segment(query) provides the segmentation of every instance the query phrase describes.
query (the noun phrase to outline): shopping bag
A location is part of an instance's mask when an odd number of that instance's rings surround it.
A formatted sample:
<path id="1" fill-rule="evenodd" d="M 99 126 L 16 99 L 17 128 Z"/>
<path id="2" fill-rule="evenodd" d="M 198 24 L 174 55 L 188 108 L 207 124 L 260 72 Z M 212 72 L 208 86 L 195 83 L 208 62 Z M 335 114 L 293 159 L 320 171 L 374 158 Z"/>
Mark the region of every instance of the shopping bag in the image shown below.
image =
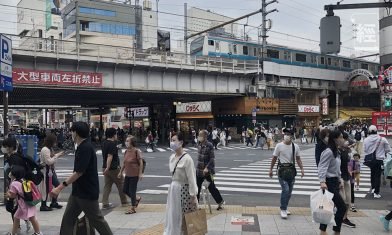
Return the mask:
<path id="1" fill-rule="evenodd" d="M 185 227 L 185 234 L 188 235 L 205 235 L 207 232 L 207 222 L 206 213 L 204 209 L 200 209 L 202 210 L 197 210 L 193 212 L 187 213 L 186 213 L 184 217 Z"/>
<path id="2" fill-rule="evenodd" d="M 304 137 L 301 139 L 301 143 L 304 144 L 306 143 L 306 138 Z"/>
<path id="3" fill-rule="evenodd" d="M 334 203 L 332 199 L 334 195 L 328 191 L 326 190 L 321 190 L 321 189 L 317 191 L 312 193 L 310 197 L 310 201 L 312 217 L 313 222 L 323 224 L 330 224 L 334 226 L 336 226 L 336 224 L 334 218 Z"/>

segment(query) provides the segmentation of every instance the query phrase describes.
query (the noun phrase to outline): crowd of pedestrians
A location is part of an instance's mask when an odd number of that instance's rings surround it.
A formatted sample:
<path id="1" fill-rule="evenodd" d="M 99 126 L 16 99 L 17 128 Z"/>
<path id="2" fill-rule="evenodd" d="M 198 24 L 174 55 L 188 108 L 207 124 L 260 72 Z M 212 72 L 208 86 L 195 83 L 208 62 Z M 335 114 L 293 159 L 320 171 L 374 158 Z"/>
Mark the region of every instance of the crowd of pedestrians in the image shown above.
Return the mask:
<path id="1" fill-rule="evenodd" d="M 360 188 L 361 157 L 375 153 L 375 158 L 370 166 L 371 176 L 371 187 L 370 191 L 375 199 L 381 198 L 380 188 L 386 154 L 391 151 L 388 140 L 378 135 L 376 126 L 352 127 L 319 127 L 311 132 L 312 137 L 311 142 L 316 142 L 315 158 L 321 190 L 327 190 L 333 194 L 333 201 L 336 207 L 334 233 L 340 234 L 342 225 L 353 228 L 357 227 L 348 217 L 347 211 L 356 212 L 354 191 Z M 61 224 L 60 234 L 71 235 L 82 211 L 90 223 L 100 234 L 113 234 L 99 207 L 99 186 L 96 150 L 92 143 L 91 130 L 87 124 L 82 122 L 75 122 L 69 130 L 75 149 L 75 156 L 73 174 L 60 183 L 57 177 L 55 165 L 58 159 L 65 155 L 65 151 L 55 152 L 55 148 L 58 143 L 58 135 L 50 133 L 45 136 L 40 156 L 42 179 L 38 185 L 41 193 L 40 211 L 49 211 L 63 208 L 56 200 L 64 188 L 72 185 L 72 190 L 66 206 Z M 224 209 L 225 202 L 214 181 L 215 169 L 215 151 L 220 144 L 225 145 L 230 133 L 228 129 L 207 128 L 198 132 L 192 129 L 192 143 L 197 144 L 198 152 L 196 164 L 184 148 L 187 143 L 182 132 L 170 132 L 170 147 L 173 152 L 169 161 L 169 170 L 173 178 L 168 193 L 164 234 L 179 234 L 183 233 L 183 214 L 197 210 L 202 185 L 205 184 L 217 204 L 217 210 Z M 102 148 L 104 184 L 102 199 L 102 210 L 114 207 L 109 201 L 109 196 L 114 183 L 117 187 L 122 206 L 127 208 L 124 214 L 134 214 L 142 198 L 136 194 L 138 183 L 142 180 L 146 164 L 141 149 L 137 147 L 136 138 L 131 135 L 119 138 L 119 131 L 113 128 L 108 128 L 105 133 L 106 140 L 102 140 Z M 304 177 L 306 173 L 301 160 L 301 150 L 296 141 L 296 131 L 292 128 L 270 128 L 258 127 L 252 130 L 246 127 L 242 133 L 244 143 L 253 145 L 253 137 L 256 146 L 274 148 L 268 176 L 273 177 L 275 167 L 281 189 L 280 202 L 281 219 L 287 219 L 290 214 L 289 205 L 297 174 L 296 164 L 300 170 L 300 176 Z M 27 167 L 25 158 L 22 154 L 15 138 L 10 136 L 2 144 L 2 151 L 6 156 L 7 165 L 5 169 L 9 178 L 7 197 L 10 201 L 14 200 L 14 207 L 10 211 L 14 224 L 10 235 L 17 234 L 20 230 L 20 220 L 25 221 L 27 228 L 33 227 L 35 235 L 42 235 L 36 215 L 35 206 L 29 206 L 20 196 L 24 194 L 22 185 L 25 180 L 34 180 L 31 176 L 31 168 Z M 392 213 L 380 218 L 385 230 L 389 230 L 389 223 L 392 218 Z M 124 161 L 120 162 L 119 149 L 124 141 L 125 146 Z M 320 224 L 320 234 L 326 234 L 327 224 Z M 306 139 L 308 134 L 300 131 L 299 137 Z M 388 169 L 392 169 L 392 161 Z"/>

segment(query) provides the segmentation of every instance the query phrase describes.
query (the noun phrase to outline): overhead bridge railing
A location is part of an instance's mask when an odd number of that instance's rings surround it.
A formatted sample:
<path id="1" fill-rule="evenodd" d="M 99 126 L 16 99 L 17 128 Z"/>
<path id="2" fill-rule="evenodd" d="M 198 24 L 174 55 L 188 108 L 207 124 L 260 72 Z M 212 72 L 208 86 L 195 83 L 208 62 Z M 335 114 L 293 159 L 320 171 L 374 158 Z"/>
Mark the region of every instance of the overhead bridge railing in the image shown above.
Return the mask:
<path id="1" fill-rule="evenodd" d="M 186 55 L 181 53 L 165 52 L 153 50 L 145 50 L 137 49 L 130 47 L 105 45 L 82 42 L 77 46 L 75 41 L 54 40 L 38 38 L 29 38 L 21 40 L 18 38 L 18 42 L 13 44 L 16 55 L 18 51 L 27 51 L 31 52 L 36 56 L 50 56 L 60 58 L 74 58 L 80 60 L 82 56 L 84 60 L 88 60 L 100 62 L 111 62 L 119 64 L 128 64 L 141 65 L 155 67 L 162 67 L 178 69 L 192 69 L 196 71 L 248 74 L 257 73 L 260 65 L 257 60 L 239 60 L 220 57 L 207 57 Z"/>

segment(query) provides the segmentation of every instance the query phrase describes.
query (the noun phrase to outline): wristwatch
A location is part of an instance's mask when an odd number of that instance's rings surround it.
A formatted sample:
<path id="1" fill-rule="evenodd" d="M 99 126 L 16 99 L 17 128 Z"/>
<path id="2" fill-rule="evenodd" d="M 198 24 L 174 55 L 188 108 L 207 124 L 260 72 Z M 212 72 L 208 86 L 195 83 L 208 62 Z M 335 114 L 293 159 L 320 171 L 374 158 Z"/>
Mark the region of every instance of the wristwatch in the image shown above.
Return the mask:
<path id="1" fill-rule="evenodd" d="M 66 181 L 63 181 L 62 184 L 64 187 L 67 187 L 68 185 Z"/>

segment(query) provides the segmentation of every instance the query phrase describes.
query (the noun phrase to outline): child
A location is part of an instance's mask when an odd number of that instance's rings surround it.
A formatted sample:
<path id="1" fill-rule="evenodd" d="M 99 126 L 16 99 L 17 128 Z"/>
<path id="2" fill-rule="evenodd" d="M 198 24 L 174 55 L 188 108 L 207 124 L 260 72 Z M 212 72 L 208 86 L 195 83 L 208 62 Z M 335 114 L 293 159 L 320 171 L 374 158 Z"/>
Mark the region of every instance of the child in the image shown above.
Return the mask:
<path id="1" fill-rule="evenodd" d="M 356 152 L 353 156 L 354 158 L 350 163 L 352 167 L 353 174 L 353 178 L 354 178 L 356 183 L 355 188 L 358 192 L 359 188 L 360 176 L 360 170 L 361 166 L 360 161 L 360 155 L 357 153 Z"/>
<path id="2" fill-rule="evenodd" d="M 360 164 L 359 159 L 360 161 L 360 156 L 358 153 L 354 153 L 356 154 L 353 154 L 353 159 L 350 160 L 348 167 L 349 168 L 348 170 L 351 176 L 350 178 L 351 188 L 351 211 L 353 212 L 357 212 L 357 211 L 354 204 L 355 199 L 354 190 L 354 184 L 356 180 L 357 185 L 355 186 L 356 190 L 359 190 L 360 169 Z"/>
<path id="3" fill-rule="evenodd" d="M 29 220 L 34 228 L 34 235 L 42 235 L 38 222 L 36 218 L 36 206 L 28 206 L 25 202 L 23 198 L 23 192 L 21 180 L 22 180 L 25 174 L 25 171 L 23 167 L 16 165 L 12 167 L 9 177 L 11 178 L 11 182 L 9 190 L 7 193 L 7 198 L 13 198 L 17 199 L 18 208 L 15 213 L 12 231 L 9 235 L 13 235 L 17 234 L 20 226 L 20 220 Z"/>

